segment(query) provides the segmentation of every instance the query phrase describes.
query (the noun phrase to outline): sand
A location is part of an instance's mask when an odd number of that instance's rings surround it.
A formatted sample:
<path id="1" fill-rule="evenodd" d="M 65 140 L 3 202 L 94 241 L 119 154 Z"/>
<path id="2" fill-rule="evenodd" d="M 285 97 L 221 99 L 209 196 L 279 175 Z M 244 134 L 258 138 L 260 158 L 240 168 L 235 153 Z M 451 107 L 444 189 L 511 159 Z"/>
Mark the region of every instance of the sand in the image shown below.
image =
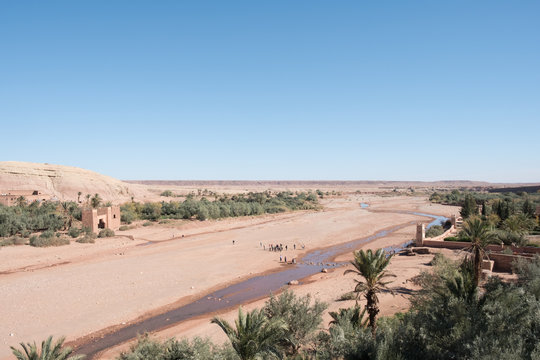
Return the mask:
<path id="1" fill-rule="evenodd" d="M 262 250 L 259 245 L 279 242 L 290 246 L 286 254 L 289 259 L 302 256 L 301 246 L 292 251 L 293 244 L 306 244 L 303 252 L 368 236 L 382 229 L 415 221 L 427 221 L 426 217 L 390 212 L 394 210 L 412 210 L 448 216 L 458 212 L 456 208 L 429 204 L 425 198 L 408 196 L 382 197 L 359 195 L 338 197 L 323 200 L 324 210 L 315 212 L 305 211 L 276 215 L 202 222 L 181 222 L 140 228 L 118 233 L 133 236 L 110 239 L 98 239 L 96 244 L 72 244 L 64 247 L 39 249 L 26 246 L 2 248 L 0 252 L 0 300 L 3 305 L 0 310 L 0 359 L 10 355 L 9 346 L 24 341 L 40 341 L 50 335 L 58 336 L 65 335 L 69 341 L 114 325 L 122 326 L 142 317 L 192 300 L 205 294 L 211 289 L 230 284 L 279 267 L 279 254 Z M 352 277 L 343 277 L 343 268 L 313 276 L 313 282 L 295 288 L 300 294 L 310 293 L 324 301 L 331 301 L 352 288 Z M 181 323 L 156 335 L 161 337 L 207 335 L 219 342 L 224 338 L 215 326 L 209 325 L 209 317 Z M 396 286 L 403 286 L 429 262 L 429 255 L 410 258 L 396 257 L 391 269 L 397 273 Z M 409 225 L 388 237 L 379 239 L 367 246 L 376 248 L 400 243 L 414 238 L 414 226 Z M 386 294 L 381 301 L 384 315 L 408 308 L 408 303 L 402 295 L 386 299 Z M 103 358 L 114 358 L 119 348 L 103 354 Z M 351 305 L 346 302 L 331 305 L 330 310 Z M 221 314 L 227 318 L 233 318 L 236 310 Z M 360 208 L 359 202 L 370 203 L 369 210 Z M 263 300 L 245 306 L 249 308 L 262 305 Z"/>

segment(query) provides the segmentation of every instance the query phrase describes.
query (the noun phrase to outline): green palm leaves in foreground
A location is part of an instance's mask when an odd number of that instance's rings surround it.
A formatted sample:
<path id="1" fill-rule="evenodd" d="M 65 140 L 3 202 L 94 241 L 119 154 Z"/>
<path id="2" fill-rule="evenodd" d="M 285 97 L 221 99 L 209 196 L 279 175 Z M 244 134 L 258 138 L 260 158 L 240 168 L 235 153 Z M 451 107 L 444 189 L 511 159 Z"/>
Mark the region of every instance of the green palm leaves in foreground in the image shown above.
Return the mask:
<path id="1" fill-rule="evenodd" d="M 387 256 L 383 249 L 379 249 L 374 253 L 370 248 L 365 252 L 361 250 L 354 252 L 354 260 L 350 263 L 356 268 L 347 270 L 343 274 L 353 273 L 361 276 L 364 279 L 358 280 L 354 279 L 357 283 L 354 290 L 357 294 L 357 299 L 361 292 L 367 300 L 366 309 L 369 315 L 369 325 L 374 336 L 376 332 L 376 317 L 379 312 L 378 301 L 379 303 L 377 294 L 384 290 L 392 292 L 387 286 L 390 282 L 382 281 L 386 278 L 394 275 L 388 273 L 385 269 L 389 265 L 392 255 Z"/>
<path id="2" fill-rule="evenodd" d="M 363 319 L 366 311 L 365 307 L 363 310 L 357 305 L 351 308 L 339 309 L 339 312 L 334 312 L 330 311 L 329 314 L 333 320 L 329 322 L 331 326 L 332 324 L 339 325 L 345 323 L 349 323 L 354 329 L 358 329 L 365 328 L 367 325 L 368 319 Z"/>
<path id="3" fill-rule="evenodd" d="M 42 341 L 41 348 L 41 352 L 38 351 L 36 343 L 31 344 L 20 343 L 23 351 L 17 349 L 13 347 L 11 347 L 13 354 L 19 360 L 76 360 L 84 358 L 84 355 L 72 356 L 70 357 L 73 351 L 70 347 L 62 348 L 65 337 L 58 339 L 53 345 L 52 340 L 52 336 L 48 336 L 47 340 Z"/>
<path id="4" fill-rule="evenodd" d="M 483 259 L 486 255 L 486 249 L 489 244 L 496 242 L 495 237 L 495 233 L 490 230 L 489 224 L 477 217 L 473 217 L 463 223 L 462 233 L 463 237 L 467 238 L 471 243 L 469 250 L 473 254 L 474 268 L 474 277 L 475 285 L 478 286 L 480 279 L 482 268 L 482 263 Z"/>
<path id="5" fill-rule="evenodd" d="M 256 309 L 245 314 L 240 307 L 238 317 L 235 321 L 236 330 L 226 321 L 215 316 L 210 322 L 218 324 L 228 337 L 235 351 L 242 360 L 250 360 L 260 358 L 267 359 L 269 355 L 281 358 L 281 354 L 278 348 L 275 346 L 283 335 L 286 328 L 285 322 L 278 320 L 269 320 L 262 311 Z"/>

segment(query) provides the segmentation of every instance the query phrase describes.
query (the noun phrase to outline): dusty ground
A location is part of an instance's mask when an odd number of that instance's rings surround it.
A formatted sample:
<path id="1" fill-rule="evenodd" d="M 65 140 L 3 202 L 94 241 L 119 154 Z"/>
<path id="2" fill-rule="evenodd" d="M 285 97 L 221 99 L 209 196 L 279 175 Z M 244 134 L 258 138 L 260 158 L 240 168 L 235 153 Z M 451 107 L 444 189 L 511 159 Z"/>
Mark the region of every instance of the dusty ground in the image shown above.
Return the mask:
<path id="1" fill-rule="evenodd" d="M 22 341 L 39 341 L 51 334 L 57 336 L 66 335 L 69 341 L 112 325 L 128 323 L 141 316 L 203 295 L 211 288 L 219 287 L 279 267 L 279 254 L 261 250 L 260 244 L 281 243 L 289 245 L 287 258 L 300 257 L 302 250 L 290 251 L 293 244 L 305 244 L 305 251 L 368 236 L 382 229 L 415 221 L 427 221 L 425 217 L 389 212 L 389 210 L 412 210 L 448 216 L 458 210 L 454 208 L 428 204 L 423 197 L 384 197 L 349 195 L 345 197 L 324 200 L 325 210 L 317 212 L 300 212 L 260 217 L 200 222 L 184 222 L 140 228 L 120 233 L 133 236 L 134 241 L 125 236 L 112 239 L 99 239 L 96 244 L 73 244 L 64 247 L 39 249 L 26 246 L 2 248 L 0 254 L 0 359 L 10 355 L 9 345 L 15 345 Z M 335 297 L 352 289 L 352 276 L 343 277 L 343 268 L 327 273 L 313 276 L 312 282 L 295 288 L 300 294 L 309 293 L 324 301 L 331 302 L 330 310 L 351 305 L 346 302 L 334 303 Z M 205 335 L 219 341 L 224 340 L 216 327 L 209 325 L 208 317 L 187 322 L 159 333 L 159 337 Z M 395 282 L 397 287 L 412 289 L 407 281 L 429 262 L 429 256 L 395 257 L 391 270 L 398 275 Z M 375 248 L 402 243 L 414 237 L 414 226 L 409 225 L 388 237 L 377 240 L 366 246 Z M 384 315 L 405 309 L 408 305 L 405 294 L 394 297 L 385 295 L 381 300 Z M 235 310 L 221 315 L 230 320 L 236 314 Z M 359 208 L 360 201 L 370 203 L 369 210 Z M 119 349 L 114 349 L 102 358 L 113 358 Z M 249 308 L 260 306 L 264 300 L 245 306 Z"/>

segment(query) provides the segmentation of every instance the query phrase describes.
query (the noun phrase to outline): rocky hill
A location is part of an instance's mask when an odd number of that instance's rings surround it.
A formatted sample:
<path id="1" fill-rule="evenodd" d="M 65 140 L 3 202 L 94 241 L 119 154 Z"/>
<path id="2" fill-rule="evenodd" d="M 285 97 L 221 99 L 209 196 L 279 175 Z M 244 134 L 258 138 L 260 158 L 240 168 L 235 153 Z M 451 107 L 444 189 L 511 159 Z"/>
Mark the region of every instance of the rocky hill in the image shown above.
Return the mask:
<path id="1" fill-rule="evenodd" d="M 138 202 L 153 197 L 144 185 L 131 184 L 92 171 L 74 167 L 58 165 L 8 161 L 10 162 L 0 162 L 0 194 L 12 190 L 40 190 L 43 194 L 62 200 L 77 200 L 78 192 L 82 193 L 81 200 L 85 199 L 85 195 L 98 193 L 104 200 L 119 203 L 130 200 L 133 196 Z"/>

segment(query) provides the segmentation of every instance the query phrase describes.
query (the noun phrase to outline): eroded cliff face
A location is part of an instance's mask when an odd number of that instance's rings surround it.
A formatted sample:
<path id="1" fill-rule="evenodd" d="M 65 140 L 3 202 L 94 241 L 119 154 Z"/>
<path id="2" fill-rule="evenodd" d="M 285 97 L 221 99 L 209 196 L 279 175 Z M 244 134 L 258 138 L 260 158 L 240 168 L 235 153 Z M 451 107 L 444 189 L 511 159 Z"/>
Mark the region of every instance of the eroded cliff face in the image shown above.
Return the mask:
<path id="1" fill-rule="evenodd" d="M 93 194 L 97 193 L 106 201 L 117 203 L 128 201 L 133 197 L 139 201 L 143 201 L 152 196 L 145 185 L 130 184 L 92 171 L 79 168 L 67 166 L 36 163 L 10 162 L 0 162 L 0 192 L 11 190 L 38 190 L 60 200 L 77 200 L 78 192 L 82 193 L 80 201 L 84 201 L 86 194 Z"/>

